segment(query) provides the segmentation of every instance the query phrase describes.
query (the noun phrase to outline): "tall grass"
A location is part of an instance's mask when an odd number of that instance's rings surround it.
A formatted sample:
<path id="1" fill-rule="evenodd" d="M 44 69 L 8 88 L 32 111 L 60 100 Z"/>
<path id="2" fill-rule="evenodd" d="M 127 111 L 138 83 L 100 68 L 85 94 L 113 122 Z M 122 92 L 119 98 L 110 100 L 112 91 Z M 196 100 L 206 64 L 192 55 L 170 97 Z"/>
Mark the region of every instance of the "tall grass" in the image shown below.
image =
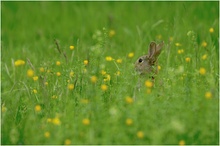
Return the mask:
<path id="1" fill-rule="evenodd" d="M 1 33 L 2 41 L 1 46 L 2 50 L 1 61 L 1 105 L 2 109 L 1 116 L 1 138 L 2 144 L 181 144 L 219 144 L 219 100 L 218 96 L 219 78 L 219 32 L 218 2 L 1 2 L 2 26 Z M 147 53 L 150 41 L 160 42 L 165 40 L 165 45 L 159 59 L 159 72 L 152 86 L 145 86 L 145 81 L 152 82 L 148 77 L 142 79 L 140 91 L 136 90 L 139 76 L 134 69 L 134 63 L 137 58 Z"/>

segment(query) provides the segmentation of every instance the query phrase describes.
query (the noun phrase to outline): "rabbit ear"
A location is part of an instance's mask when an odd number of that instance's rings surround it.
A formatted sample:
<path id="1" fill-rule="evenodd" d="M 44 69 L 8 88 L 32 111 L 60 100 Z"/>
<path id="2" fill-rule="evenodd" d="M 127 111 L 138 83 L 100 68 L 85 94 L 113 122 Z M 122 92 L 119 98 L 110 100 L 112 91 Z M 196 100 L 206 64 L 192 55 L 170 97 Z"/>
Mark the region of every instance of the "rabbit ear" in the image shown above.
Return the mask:
<path id="1" fill-rule="evenodd" d="M 155 56 L 159 56 L 161 52 L 163 45 L 164 45 L 164 41 L 162 42 L 156 46 L 156 49 Z"/>
<path id="2" fill-rule="evenodd" d="M 152 58 L 154 55 L 156 51 L 156 43 L 155 42 L 151 42 L 150 45 L 150 47 L 148 51 L 149 58 Z"/>

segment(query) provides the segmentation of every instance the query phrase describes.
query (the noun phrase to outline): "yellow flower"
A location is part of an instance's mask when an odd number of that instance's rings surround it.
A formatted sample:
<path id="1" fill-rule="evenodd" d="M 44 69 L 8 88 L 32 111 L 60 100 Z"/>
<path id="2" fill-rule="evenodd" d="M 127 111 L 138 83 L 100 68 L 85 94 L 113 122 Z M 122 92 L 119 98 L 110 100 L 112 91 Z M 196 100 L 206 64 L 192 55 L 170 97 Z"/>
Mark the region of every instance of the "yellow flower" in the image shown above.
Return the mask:
<path id="1" fill-rule="evenodd" d="M 206 73 L 206 72 L 205 68 L 200 68 L 199 72 L 201 75 L 205 75 Z"/>
<path id="2" fill-rule="evenodd" d="M 210 28 L 209 31 L 211 33 L 215 32 L 214 31 L 214 28 Z"/>
<path id="3" fill-rule="evenodd" d="M 37 94 L 37 90 L 35 89 L 33 89 L 33 93 L 36 94 Z"/>
<path id="4" fill-rule="evenodd" d="M 188 57 L 186 58 L 185 59 L 186 62 L 190 62 L 191 59 Z"/>
<path id="5" fill-rule="evenodd" d="M 185 145 L 185 141 L 184 140 L 180 140 L 179 143 L 179 145 Z"/>
<path id="6" fill-rule="evenodd" d="M 208 91 L 208 92 L 205 93 L 205 97 L 208 99 L 211 99 L 212 97 L 212 93 Z"/>
<path id="7" fill-rule="evenodd" d="M 177 47 L 182 46 L 180 43 L 175 43 L 175 44 Z"/>
<path id="8" fill-rule="evenodd" d="M 101 85 L 101 90 L 104 91 L 106 91 L 108 88 L 108 86 L 104 84 Z"/>
<path id="9" fill-rule="evenodd" d="M 52 72 L 48 69 L 47 72 L 48 73 Z"/>
<path id="10" fill-rule="evenodd" d="M 115 34 L 115 30 L 110 30 L 109 33 L 109 37 L 113 37 L 116 33 Z"/>
<path id="11" fill-rule="evenodd" d="M 62 73 L 58 72 L 56 74 L 58 77 L 62 75 L 60 74 Z"/>
<path id="12" fill-rule="evenodd" d="M 74 72 L 72 70 L 69 74 L 70 77 L 73 77 L 74 76 Z"/>
<path id="13" fill-rule="evenodd" d="M 16 60 L 14 63 L 15 66 L 21 66 L 25 64 L 25 61 L 21 60 Z"/>
<path id="14" fill-rule="evenodd" d="M 89 61 L 88 63 L 88 60 L 84 60 L 83 64 L 84 62 L 84 65 L 88 65 Z"/>
<path id="15" fill-rule="evenodd" d="M 58 117 L 54 117 L 56 118 L 52 119 L 52 123 L 55 125 L 60 125 L 61 123 L 60 119 Z"/>
<path id="16" fill-rule="evenodd" d="M 60 61 L 56 61 L 56 65 L 59 66 L 61 65 L 61 62 Z"/>
<path id="17" fill-rule="evenodd" d="M 203 47 L 206 47 L 207 46 L 207 42 L 203 41 L 202 44 Z"/>
<path id="18" fill-rule="evenodd" d="M 159 64 L 158 66 L 158 70 L 161 70 L 161 66 Z"/>
<path id="19" fill-rule="evenodd" d="M 133 120 L 129 118 L 125 120 L 127 121 L 125 122 L 127 126 L 128 125 L 129 126 L 133 124 Z"/>
<path id="20" fill-rule="evenodd" d="M 118 63 L 122 63 L 122 59 L 117 59 L 116 62 Z"/>
<path id="21" fill-rule="evenodd" d="M 74 88 L 74 84 L 68 84 L 68 88 L 69 90 L 73 90 Z"/>
<path id="22" fill-rule="evenodd" d="M 51 137 L 50 136 L 50 131 L 49 133 L 48 131 L 44 133 L 44 136 L 47 138 Z"/>
<path id="23" fill-rule="evenodd" d="M 45 69 L 42 67 L 40 67 L 39 71 L 40 69 L 40 72 L 45 72 Z"/>
<path id="24" fill-rule="evenodd" d="M 206 60 L 207 58 L 207 54 L 205 54 L 202 56 L 202 60 Z"/>
<path id="25" fill-rule="evenodd" d="M 105 60 L 106 58 L 106 61 L 112 61 L 114 59 L 110 56 L 106 56 Z"/>
<path id="26" fill-rule="evenodd" d="M 106 81 L 110 81 L 111 77 L 109 74 L 107 74 L 105 80 L 104 78 L 105 83 Z"/>
<path id="27" fill-rule="evenodd" d="M 27 76 L 29 77 L 33 77 L 34 75 L 34 71 L 32 69 L 28 69 L 30 70 L 27 70 Z"/>
<path id="28" fill-rule="evenodd" d="M 91 78 L 91 82 L 94 83 L 98 82 L 97 81 L 97 77 L 96 76 L 92 76 Z"/>
<path id="29" fill-rule="evenodd" d="M 102 70 L 101 73 L 103 76 L 106 74 L 106 71 Z"/>
<path id="30" fill-rule="evenodd" d="M 115 73 L 117 77 L 118 76 L 120 75 L 120 71 L 118 71 Z"/>
<path id="31" fill-rule="evenodd" d="M 144 137 L 144 133 L 142 131 L 138 131 L 137 133 L 137 137 L 141 139 Z"/>
<path id="32" fill-rule="evenodd" d="M 134 55 L 133 51 L 132 53 L 131 51 L 128 55 L 129 58 L 132 58 Z"/>
<path id="33" fill-rule="evenodd" d="M 65 145 L 70 145 L 71 144 L 71 140 L 70 139 L 66 139 L 64 142 Z"/>
<path id="34" fill-rule="evenodd" d="M 38 112 L 42 111 L 41 110 L 41 106 L 40 105 L 36 105 L 35 107 L 35 111 Z"/>
<path id="35" fill-rule="evenodd" d="M 130 104 L 133 103 L 133 98 L 132 98 L 128 96 L 125 98 L 126 103 Z"/>
<path id="36" fill-rule="evenodd" d="M 2 111 L 1 109 L 2 113 L 6 111 L 7 109 L 3 104 L 2 107 Z"/>
<path id="37" fill-rule="evenodd" d="M 48 84 L 48 82 L 45 82 L 44 85 L 47 86 Z"/>
<path id="38" fill-rule="evenodd" d="M 87 118 L 86 118 L 82 120 L 82 123 L 85 125 L 89 125 L 90 124 L 90 120 Z"/>
<path id="39" fill-rule="evenodd" d="M 151 81 L 147 80 L 146 82 L 145 80 L 145 86 L 149 88 L 150 88 L 154 85 L 153 84 Z"/>
<path id="40" fill-rule="evenodd" d="M 178 52 L 178 54 L 180 54 L 184 53 L 184 50 L 183 49 L 179 49 Z"/>
<path id="41" fill-rule="evenodd" d="M 74 46 L 72 45 L 68 48 L 70 48 L 70 50 L 74 50 Z"/>
<path id="42" fill-rule="evenodd" d="M 54 95 L 51 97 L 54 99 L 58 98 L 58 96 Z"/>
<path id="43" fill-rule="evenodd" d="M 34 76 L 33 79 L 35 81 L 39 80 L 38 79 L 38 76 Z"/>

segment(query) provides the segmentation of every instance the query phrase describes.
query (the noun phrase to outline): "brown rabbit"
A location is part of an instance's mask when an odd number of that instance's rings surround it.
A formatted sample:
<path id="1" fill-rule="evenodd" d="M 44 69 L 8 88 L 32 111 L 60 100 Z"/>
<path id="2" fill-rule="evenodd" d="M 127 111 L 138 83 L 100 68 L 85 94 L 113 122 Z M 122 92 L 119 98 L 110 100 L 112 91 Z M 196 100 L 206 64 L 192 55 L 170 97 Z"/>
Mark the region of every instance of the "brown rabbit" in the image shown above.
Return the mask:
<path id="1" fill-rule="evenodd" d="M 157 68 L 157 59 L 160 54 L 162 50 L 162 48 L 164 44 L 164 42 L 159 43 L 161 44 L 156 44 L 155 42 L 151 42 L 149 47 L 148 54 L 140 57 L 138 59 L 135 63 L 135 68 L 138 73 L 142 75 L 153 73 L 153 74 L 157 74 L 158 69 Z"/>

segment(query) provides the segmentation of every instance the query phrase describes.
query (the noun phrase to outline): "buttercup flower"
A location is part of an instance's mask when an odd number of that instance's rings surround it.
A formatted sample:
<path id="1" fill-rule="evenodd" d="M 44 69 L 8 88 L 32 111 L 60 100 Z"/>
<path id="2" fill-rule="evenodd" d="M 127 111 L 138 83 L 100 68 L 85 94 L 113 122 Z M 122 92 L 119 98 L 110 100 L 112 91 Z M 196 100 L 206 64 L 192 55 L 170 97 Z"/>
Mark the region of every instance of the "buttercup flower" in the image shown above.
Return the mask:
<path id="1" fill-rule="evenodd" d="M 45 72 L 45 69 L 42 67 L 40 67 L 39 71 L 40 69 L 40 72 Z"/>
<path id="2" fill-rule="evenodd" d="M 101 85 L 101 90 L 104 91 L 106 91 L 108 88 L 108 86 L 104 84 Z"/>
<path id="3" fill-rule="evenodd" d="M 25 64 L 25 61 L 21 60 L 16 60 L 14 63 L 15 66 L 21 66 Z"/>
<path id="4" fill-rule="evenodd" d="M 122 63 L 122 59 L 117 59 L 116 62 L 118 63 Z"/>
<path id="5" fill-rule="evenodd" d="M 27 76 L 29 77 L 33 77 L 34 75 L 34 71 L 32 69 L 28 69 L 27 72 Z"/>
<path id="6" fill-rule="evenodd" d="M 91 78 L 91 82 L 94 83 L 98 82 L 97 81 L 97 77 L 96 76 L 92 76 Z"/>
<path id="7" fill-rule="evenodd" d="M 137 137 L 140 139 L 142 139 L 144 137 L 144 133 L 142 131 L 138 131 L 137 133 Z"/>
<path id="8" fill-rule="evenodd" d="M 106 56 L 105 60 L 106 58 L 106 61 L 112 61 L 114 59 L 110 56 Z"/>
<path id="9" fill-rule="evenodd" d="M 60 125 L 61 123 L 60 119 L 58 117 L 54 117 L 56 118 L 52 119 L 52 123 L 55 125 Z"/>
<path id="10" fill-rule="evenodd" d="M 35 107 L 35 111 L 38 112 L 42 111 L 41 110 L 41 106 L 40 105 L 36 105 Z"/>
<path id="11" fill-rule="evenodd" d="M 65 145 L 70 145 L 71 144 L 71 140 L 70 139 L 66 139 L 64 142 Z"/>
<path id="12" fill-rule="evenodd" d="M 126 103 L 130 104 L 133 103 L 133 98 L 132 98 L 128 96 L 125 98 Z"/>
<path id="13" fill-rule="evenodd" d="M 59 66 L 61 65 L 61 62 L 60 61 L 56 61 L 56 65 Z"/>
<path id="14" fill-rule="evenodd" d="M 38 79 L 38 76 L 34 76 L 33 79 L 35 81 L 39 80 Z"/>
<path id="15" fill-rule="evenodd" d="M 212 97 L 212 93 L 211 92 L 207 92 L 206 91 L 205 96 L 207 99 L 211 99 Z"/>
<path id="16" fill-rule="evenodd" d="M 90 124 L 90 120 L 87 118 L 86 118 L 82 120 L 83 125 L 89 125 Z"/>
<path id="17" fill-rule="evenodd" d="M 202 44 L 203 47 L 206 47 L 207 46 L 207 42 L 203 41 Z"/>
<path id="18" fill-rule="evenodd" d="M 151 88 L 153 85 L 154 84 L 150 81 L 148 79 L 145 83 L 145 86 L 149 88 Z"/>
<path id="19" fill-rule="evenodd" d="M 88 60 L 84 60 L 84 63 L 83 61 L 84 65 L 88 65 L 89 61 Z"/>
<path id="20" fill-rule="evenodd" d="M 133 124 L 133 120 L 129 118 L 125 120 L 127 121 L 125 122 L 127 126 L 128 125 L 129 126 Z"/>
<path id="21" fill-rule="evenodd" d="M 70 50 L 74 50 L 74 46 L 72 45 L 68 48 L 70 48 Z"/>
<path id="22" fill-rule="evenodd" d="M 44 136 L 47 138 L 51 137 L 50 136 L 50 131 L 49 133 L 48 131 L 44 133 Z"/>
<path id="23" fill-rule="evenodd" d="M 160 69 L 161 71 L 161 66 L 160 65 L 157 66 L 159 71 Z"/>
<path id="24" fill-rule="evenodd" d="M 214 28 L 210 28 L 209 31 L 211 33 L 215 32 L 214 31 Z"/>
<path id="25" fill-rule="evenodd" d="M 68 84 L 68 88 L 69 90 L 73 90 L 74 88 L 74 84 Z"/>
<path id="26" fill-rule="evenodd" d="M 200 68 L 199 72 L 201 75 L 205 75 L 206 73 L 206 72 L 205 68 Z"/>
<path id="27" fill-rule="evenodd" d="M 179 49 L 178 52 L 178 54 L 180 54 L 184 53 L 184 50 L 183 49 Z"/>
<path id="28" fill-rule="evenodd" d="M 188 57 L 186 58 L 185 59 L 186 62 L 190 62 L 190 58 Z"/>
<path id="29" fill-rule="evenodd" d="M 180 43 L 175 43 L 175 44 L 177 47 L 182 46 Z"/>
<path id="30" fill-rule="evenodd" d="M 37 90 L 35 89 L 32 90 L 34 94 L 37 94 Z"/>
<path id="31" fill-rule="evenodd" d="M 185 145 L 185 141 L 184 140 L 180 140 L 179 143 L 179 145 Z"/>
<path id="32" fill-rule="evenodd" d="M 109 33 L 109 37 L 113 37 L 116 33 L 115 34 L 115 30 L 110 30 Z"/>
<path id="33" fill-rule="evenodd" d="M 58 77 L 62 75 L 60 74 L 62 73 L 58 72 L 56 74 Z"/>
<path id="34" fill-rule="evenodd" d="M 69 74 L 70 77 L 73 77 L 74 76 L 74 72 L 72 70 Z"/>
<path id="35" fill-rule="evenodd" d="M 201 60 L 206 60 L 207 58 L 207 54 L 204 54 L 201 58 L 203 59 Z"/>
<path id="36" fill-rule="evenodd" d="M 134 55 L 133 51 L 132 53 L 131 51 L 128 55 L 129 58 L 132 58 Z"/>

